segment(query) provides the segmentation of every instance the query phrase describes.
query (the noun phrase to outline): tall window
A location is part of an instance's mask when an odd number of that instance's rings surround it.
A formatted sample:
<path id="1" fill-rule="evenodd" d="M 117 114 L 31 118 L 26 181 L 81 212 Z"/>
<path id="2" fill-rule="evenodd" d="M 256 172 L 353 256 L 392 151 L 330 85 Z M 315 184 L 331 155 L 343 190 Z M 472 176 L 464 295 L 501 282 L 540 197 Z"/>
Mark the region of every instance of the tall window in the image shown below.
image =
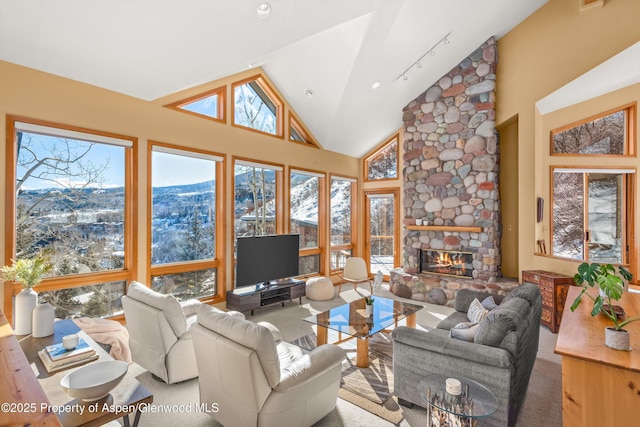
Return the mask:
<path id="1" fill-rule="evenodd" d="M 331 270 L 343 269 L 346 259 L 352 255 L 353 246 L 352 231 L 352 221 L 355 210 L 354 208 L 355 180 L 346 178 L 336 177 L 332 177 L 331 181 L 330 198 L 331 249 Z"/>
<path id="2" fill-rule="evenodd" d="M 82 316 L 105 317 L 121 312 L 120 299 L 131 276 L 132 236 L 132 166 L 134 139 L 41 122 L 15 121 L 9 119 L 13 137 L 13 144 L 8 145 L 7 169 L 16 179 L 7 182 L 7 194 L 12 195 L 6 209 L 14 214 L 7 216 L 7 239 L 15 242 L 15 253 L 6 254 L 9 259 L 31 258 L 42 252 L 54 265 L 53 273 L 38 288 L 40 301 L 49 301 L 54 307 L 58 317 Z"/>
<path id="3" fill-rule="evenodd" d="M 235 83 L 231 86 L 234 98 L 233 119 L 233 124 L 265 133 L 282 137 L 283 135 L 283 103 L 267 83 L 265 79 L 261 76 L 257 76 L 246 80 Z"/>
<path id="4" fill-rule="evenodd" d="M 561 257 L 604 263 L 624 264 L 628 263 L 629 220 L 632 207 L 629 201 L 631 193 L 633 170 L 588 170 L 555 168 L 553 174 L 553 255 Z"/>
<path id="5" fill-rule="evenodd" d="M 635 117 L 635 104 L 571 124 L 551 131 L 552 154 L 559 155 L 626 155 L 633 154 L 635 150 L 630 137 L 633 133 Z"/>
<path id="6" fill-rule="evenodd" d="M 179 111 L 195 115 L 204 118 L 225 123 L 225 97 L 226 87 L 222 87 L 167 105 L 166 107 Z"/>
<path id="7" fill-rule="evenodd" d="M 396 227 L 398 206 L 398 189 L 390 190 L 391 191 L 381 190 L 367 190 L 365 193 L 367 205 L 366 244 L 369 258 L 370 272 L 375 275 L 379 270 L 387 277 L 391 269 L 398 265 L 399 258 L 398 241 L 398 227 Z"/>
<path id="8" fill-rule="evenodd" d="M 365 180 L 372 181 L 398 178 L 399 163 L 398 150 L 398 140 L 399 136 L 397 134 L 383 143 L 382 146 L 369 155 L 365 156 L 364 164 L 365 166 Z"/>
<path id="9" fill-rule="evenodd" d="M 217 229 L 217 194 L 222 174 L 220 173 L 222 157 L 208 153 L 188 150 L 167 145 L 153 144 L 151 152 L 151 245 L 151 287 L 160 292 L 174 295 L 180 299 L 214 297 L 218 292 L 218 273 L 219 262 L 216 255 Z"/>
<path id="10" fill-rule="evenodd" d="M 290 174 L 290 232 L 299 234 L 301 254 L 299 271 L 301 275 L 306 275 L 321 272 L 321 261 L 319 240 L 320 236 L 319 225 L 320 221 L 319 217 L 321 201 L 320 193 L 324 180 L 324 175 L 306 171 L 292 170 Z"/>
<path id="11" fill-rule="evenodd" d="M 277 196 L 282 167 L 270 165 L 261 164 L 243 160 L 236 160 L 234 166 L 234 229 L 236 238 L 241 237 L 274 234 L 278 233 L 277 220 L 278 201 Z"/>

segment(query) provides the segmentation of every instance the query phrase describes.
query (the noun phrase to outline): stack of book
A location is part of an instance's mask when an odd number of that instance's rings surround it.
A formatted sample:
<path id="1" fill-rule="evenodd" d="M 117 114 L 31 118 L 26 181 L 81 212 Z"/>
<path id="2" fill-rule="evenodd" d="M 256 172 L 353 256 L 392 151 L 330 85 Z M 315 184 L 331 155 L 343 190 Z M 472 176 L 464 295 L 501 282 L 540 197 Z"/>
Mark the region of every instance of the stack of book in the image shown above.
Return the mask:
<path id="1" fill-rule="evenodd" d="M 52 372 L 89 362 L 89 361 L 96 360 L 99 356 L 93 348 L 82 338 L 80 338 L 77 346 L 73 349 L 69 350 L 65 349 L 62 343 L 50 345 L 39 351 L 38 354 L 44 366 L 48 372 Z"/>

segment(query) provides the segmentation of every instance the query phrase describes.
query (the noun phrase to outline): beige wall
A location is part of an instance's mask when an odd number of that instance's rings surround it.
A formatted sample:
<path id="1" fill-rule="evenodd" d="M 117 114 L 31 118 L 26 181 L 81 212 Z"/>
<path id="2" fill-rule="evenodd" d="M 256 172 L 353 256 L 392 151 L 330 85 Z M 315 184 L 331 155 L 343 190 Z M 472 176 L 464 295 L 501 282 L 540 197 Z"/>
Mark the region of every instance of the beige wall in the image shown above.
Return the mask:
<path id="1" fill-rule="evenodd" d="M 581 13 L 579 0 L 550 0 L 546 5 L 498 41 L 497 98 L 497 121 L 499 129 L 510 120 L 518 120 L 518 185 L 517 189 L 518 217 L 518 265 L 520 270 L 543 269 L 573 275 L 577 263 L 533 255 L 536 251 L 536 240 L 545 236 L 535 220 L 535 199 L 539 196 L 548 200 L 548 158 L 550 120 L 537 114 L 534 103 L 640 40 L 640 27 L 637 22 L 640 11 L 640 2 L 633 0 L 606 0 L 603 7 L 597 6 Z M 638 99 L 637 92 L 622 91 L 619 98 L 602 97 L 589 103 L 589 111 L 600 111 Z M 583 104 L 565 109 L 563 120 L 584 115 L 589 116 Z M 516 200 L 511 193 L 505 197 Z M 544 217 L 549 218 L 548 207 Z M 546 236 L 547 246 L 550 240 Z"/>
<path id="2" fill-rule="evenodd" d="M 85 84 L 0 61 L 0 127 L 5 135 L 7 114 L 16 115 L 138 138 L 139 147 L 138 166 L 139 175 L 137 228 L 138 244 L 136 255 L 138 280 L 144 280 L 147 274 L 147 149 L 147 140 L 157 141 L 208 150 L 225 155 L 227 161 L 226 180 L 230 184 L 232 175 L 231 156 L 238 156 L 295 167 L 332 173 L 350 177 L 358 177 L 360 173 L 360 163 L 358 159 L 328 151 L 308 147 L 281 139 L 230 126 L 230 102 L 227 111 L 227 124 L 218 123 L 167 109 L 163 105 L 227 84 L 229 92 L 230 82 L 257 74 L 260 70 L 251 70 L 233 77 L 220 80 L 155 101 L 147 102 Z M 5 213 L 0 224 L 0 259 L 5 261 Z M 227 252 L 231 250 L 233 221 L 227 220 L 225 224 Z M 226 216 L 232 219 L 233 201 L 233 191 L 226 191 Z M 0 163 L 4 171 L 6 161 L 6 138 L 1 138 Z M 0 176 L 0 189 L 4 211 L 6 178 L 4 172 Z M 227 262 L 226 269 L 227 282 L 231 277 L 232 267 Z"/>

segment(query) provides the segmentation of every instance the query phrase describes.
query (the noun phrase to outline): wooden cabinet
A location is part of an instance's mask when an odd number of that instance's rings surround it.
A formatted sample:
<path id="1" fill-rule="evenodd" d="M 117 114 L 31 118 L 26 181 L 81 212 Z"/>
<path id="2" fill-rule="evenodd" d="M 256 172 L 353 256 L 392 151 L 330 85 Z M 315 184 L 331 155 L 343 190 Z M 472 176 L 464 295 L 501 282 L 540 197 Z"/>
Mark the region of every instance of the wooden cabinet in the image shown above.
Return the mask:
<path id="1" fill-rule="evenodd" d="M 554 352 L 562 356 L 562 391 L 563 427 L 578 427 L 627 426 L 638 425 L 638 409 L 640 405 L 640 394 L 637 389 L 640 382 L 640 322 L 634 322 L 624 327 L 630 333 L 631 351 L 614 350 L 604 345 L 604 329 L 613 323 L 604 315 L 591 316 L 592 302 L 586 296 L 574 312 L 568 309 L 563 317 Z M 630 317 L 640 314 L 640 294 L 626 291 L 618 303 Z M 570 286 L 567 298 L 572 303 L 582 289 L 576 286 Z M 590 289 L 591 296 L 597 296 L 597 290 Z"/>
<path id="2" fill-rule="evenodd" d="M 557 333 L 562 317 L 568 289 L 574 283 L 572 277 L 541 270 L 522 271 L 522 281 L 536 284 L 540 290 L 542 297 L 542 305 L 541 324 L 547 326 L 553 333 Z"/>

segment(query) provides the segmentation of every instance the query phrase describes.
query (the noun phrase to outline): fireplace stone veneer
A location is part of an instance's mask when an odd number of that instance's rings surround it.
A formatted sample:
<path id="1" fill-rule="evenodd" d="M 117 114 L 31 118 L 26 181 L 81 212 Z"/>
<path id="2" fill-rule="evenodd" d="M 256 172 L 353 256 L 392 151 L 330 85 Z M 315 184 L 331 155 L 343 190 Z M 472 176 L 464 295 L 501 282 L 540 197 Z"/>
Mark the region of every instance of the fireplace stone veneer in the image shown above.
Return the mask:
<path id="1" fill-rule="evenodd" d="M 501 236 L 498 187 L 499 165 L 498 137 L 495 127 L 495 72 L 498 58 L 496 41 L 491 38 L 403 109 L 403 223 L 403 274 L 420 275 L 418 249 L 473 252 L 471 278 L 480 283 L 495 283 L 500 276 L 500 240 Z M 428 227 L 415 227 L 416 219 L 420 219 Z M 456 295 L 447 295 L 449 300 Z M 467 231 L 470 227 L 477 231 Z"/>

